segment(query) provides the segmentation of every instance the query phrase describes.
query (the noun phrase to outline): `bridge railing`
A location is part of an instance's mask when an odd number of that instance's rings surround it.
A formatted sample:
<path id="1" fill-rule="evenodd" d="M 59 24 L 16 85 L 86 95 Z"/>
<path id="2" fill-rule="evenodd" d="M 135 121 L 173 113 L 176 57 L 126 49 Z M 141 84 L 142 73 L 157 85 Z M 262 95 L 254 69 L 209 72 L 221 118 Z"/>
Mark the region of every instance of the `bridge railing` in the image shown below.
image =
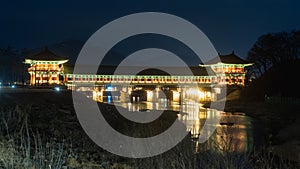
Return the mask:
<path id="1" fill-rule="evenodd" d="M 169 76 L 147 75 L 95 75 L 73 74 L 66 74 L 65 77 L 65 82 L 68 83 L 100 83 L 104 84 L 115 83 L 120 83 L 125 84 L 123 83 L 134 84 L 200 84 L 207 84 L 216 83 L 216 79 L 215 76 Z"/>

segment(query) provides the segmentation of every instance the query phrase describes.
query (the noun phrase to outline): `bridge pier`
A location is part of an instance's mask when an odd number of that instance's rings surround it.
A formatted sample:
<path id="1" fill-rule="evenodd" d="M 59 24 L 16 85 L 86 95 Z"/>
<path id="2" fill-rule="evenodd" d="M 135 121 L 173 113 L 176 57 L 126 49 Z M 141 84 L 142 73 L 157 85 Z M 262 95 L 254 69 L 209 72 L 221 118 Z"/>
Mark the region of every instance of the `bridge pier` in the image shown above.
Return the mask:
<path id="1" fill-rule="evenodd" d="M 155 86 L 157 87 L 145 86 L 141 87 L 129 86 L 117 86 L 111 87 L 103 86 L 99 86 L 94 88 L 93 93 L 93 99 L 99 101 L 118 100 L 118 101 L 127 103 L 130 102 L 140 102 L 144 101 L 153 102 L 161 102 L 162 100 L 166 100 L 172 102 L 178 102 L 180 105 L 182 101 L 190 100 L 198 102 L 205 101 L 216 101 L 219 92 L 214 89 L 210 88 L 203 88 L 175 87 L 171 89 L 167 87 Z M 111 97 L 116 96 L 113 98 Z"/>
<path id="2" fill-rule="evenodd" d="M 182 97 L 183 97 L 182 92 L 180 88 L 177 88 L 177 90 L 173 90 L 172 93 L 172 101 L 175 102 L 181 103 Z"/>
<path id="3" fill-rule="evenodd" d="M 132 87 L 128 86 L 124 87 L 123 86 L 120 92 L 120 102 L 130 102 L 131 98 L 130 100 L 130 96 L 132 89 Z"/>

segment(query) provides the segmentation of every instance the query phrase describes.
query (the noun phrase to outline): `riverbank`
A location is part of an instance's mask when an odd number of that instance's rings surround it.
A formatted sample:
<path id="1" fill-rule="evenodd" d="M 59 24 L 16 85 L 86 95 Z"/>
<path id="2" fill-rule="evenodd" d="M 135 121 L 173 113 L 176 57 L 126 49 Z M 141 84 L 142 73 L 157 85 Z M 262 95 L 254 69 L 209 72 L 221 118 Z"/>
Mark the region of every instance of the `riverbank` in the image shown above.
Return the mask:
<path id="1" fill-rule="evenodd" d="M 227 113 L 237 112 L 241 112 L 246 114 L 246 115 L 259 120 L 261 124 L 263 124 L 264 129 L 269 135 L 265 137 L 269 138 L 269 144 L 268 146 L 271 151 L 280 156 L 296 162 L 300 164 L 300 135 L 299 131 L 300 125 L 300 105 L 292 103 L 288 103 L 274 104 L 263 101 L 250 101 L 240 96 L 240 90 L 237 90 L 227 95 L 227 99 L 221 99 L 213 104 L 216 105 L 224 104 L 225 106 L 223 111 Z M 202 107 L 209 108 L 216 108 L 219 106 L 211 107 L 211 102 L 206 102 Z"/>

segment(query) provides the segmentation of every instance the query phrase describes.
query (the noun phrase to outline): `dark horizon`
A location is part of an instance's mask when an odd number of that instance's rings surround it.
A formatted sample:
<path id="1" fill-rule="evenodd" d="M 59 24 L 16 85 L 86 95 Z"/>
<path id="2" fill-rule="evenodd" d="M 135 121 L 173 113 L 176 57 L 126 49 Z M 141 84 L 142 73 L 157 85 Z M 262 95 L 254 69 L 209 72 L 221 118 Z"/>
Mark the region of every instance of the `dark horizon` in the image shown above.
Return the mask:
<path id="1" fill-rule="evenodd" d="M 270 1 L 266 0 L 260 1 L 242 2 L 234 0 L 230 1 L 206 2 L 202 3 L 194 1 L 189 3 L 172 0 L 167 1 L 162 1 L 140 2 L 136 1 L 126 2 L 119 1 L 107 2 L 94 1 L 88 2 L 71 2 L 51 1 L 43 2 L 35 1 L 18 3 L 7 1 L 1 5 L 0 16 L 1 25 L 0 32 L 0 47 L 5 49 L 8 45 L 14 49 L 20 50 L 24 48 L 30 49 L 34 49 L 68 40 L 79 40 L 84 42 L 98 29 L 107 23 L 122 16 L 134 13 L 152 11 L 170 13 L 186 19 L 200 28 L 208 37 L 214 45 L 217 51 L 223 54 L 228 54 L 233 51 L 242 58 L 246 58 L 248 52 L 259 36 L 268 33 L 296 30 L 300 28 L 300 24 L 297 19 L 300 15 L 298 8 L 300 3 L 292 0 L 286 1 Z"/>

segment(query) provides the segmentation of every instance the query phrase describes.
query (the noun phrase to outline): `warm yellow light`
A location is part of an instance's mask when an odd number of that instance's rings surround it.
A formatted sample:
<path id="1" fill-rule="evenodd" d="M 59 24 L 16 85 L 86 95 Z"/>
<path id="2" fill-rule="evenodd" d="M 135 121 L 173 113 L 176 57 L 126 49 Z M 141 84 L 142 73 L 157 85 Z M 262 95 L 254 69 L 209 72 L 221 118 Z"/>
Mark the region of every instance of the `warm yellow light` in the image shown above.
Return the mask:
<path id="1" fill-rule="evenodd" d="M 176 91 L 173 91 L 173 101 L 175 102 L 179 102 L 180 100 L 180 93 Z"/>
<path id="2" fill-rule="evenodd" d="M 93 99 L 96 100 L 97 98 L 97 94 L 98 96 L 97 91 L 93 91 Z"/>
<path id="3" fill-rule="evenodd" d="M 211 92 L 208 91 L 206 94 L 209 99 L 211 96 Z"/>
<path id="4" fill-rule="evenodd" d="M 152 101 L 153 97 L 153 91 L 147 91 L 147 101 Z"/>
<path id="5" fill-rule="evenodd" d="M 221 92 L 221 88 L 214 88 L 214 90 L 216 94 L 220 94 Z"/>
<path id="6" fill-rule="evenodd" d="M 205 92 L 199 90 L 199 99 L 204 99 L 205 97 Z"/>

